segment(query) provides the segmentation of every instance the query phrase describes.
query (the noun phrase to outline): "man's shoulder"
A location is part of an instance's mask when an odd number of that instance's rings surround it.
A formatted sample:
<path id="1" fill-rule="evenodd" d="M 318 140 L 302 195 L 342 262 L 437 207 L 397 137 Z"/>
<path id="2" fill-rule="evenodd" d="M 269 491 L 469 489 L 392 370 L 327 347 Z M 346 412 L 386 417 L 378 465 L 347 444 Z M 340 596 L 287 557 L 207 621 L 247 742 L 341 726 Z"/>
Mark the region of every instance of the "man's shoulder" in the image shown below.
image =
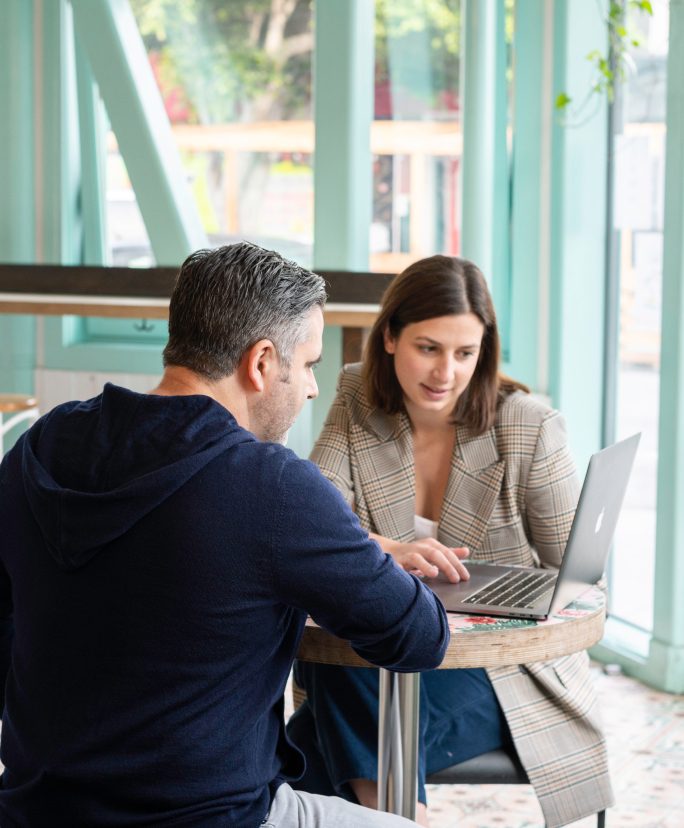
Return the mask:
<path id="1" fill-rule="evenodd" d="M 264 479 L 269 479 L 275 483 L 294 483 L 298 481 L 312 483 L 324 480 L 316 466 L 308 460 L 300 458 L 294 451 L 279 443 L 256 441 L 239 444 L 233 457 L 233 462 L 243 470 L 246 475 L 253 473 Z"/>

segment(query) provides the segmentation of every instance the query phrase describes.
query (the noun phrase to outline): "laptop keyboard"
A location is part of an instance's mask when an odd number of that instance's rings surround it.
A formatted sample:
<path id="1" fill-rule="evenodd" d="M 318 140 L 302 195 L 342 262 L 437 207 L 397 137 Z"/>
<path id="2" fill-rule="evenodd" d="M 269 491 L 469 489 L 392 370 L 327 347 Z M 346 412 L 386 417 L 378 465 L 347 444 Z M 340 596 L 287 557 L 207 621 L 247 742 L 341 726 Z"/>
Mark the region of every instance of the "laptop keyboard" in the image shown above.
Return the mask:
<path id="1" fill-rule="evenodd" d="M 514 573 L 509 572 L 494 581 L 466 598 L 463 603 L 490 606 L 501 606 L 519 608 L 532 608 L 552 592 L 554 587 L 557 574 L 553 572 L 542 571 L 536 572 L 521 571 Z"/>

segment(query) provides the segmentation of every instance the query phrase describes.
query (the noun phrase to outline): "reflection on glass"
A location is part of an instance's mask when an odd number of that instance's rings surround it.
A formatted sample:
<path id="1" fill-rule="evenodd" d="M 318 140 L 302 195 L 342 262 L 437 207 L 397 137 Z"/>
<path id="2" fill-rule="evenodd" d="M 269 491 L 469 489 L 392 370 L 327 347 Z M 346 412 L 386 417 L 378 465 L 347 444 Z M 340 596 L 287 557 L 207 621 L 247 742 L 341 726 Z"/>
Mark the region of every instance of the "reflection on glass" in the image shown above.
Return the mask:
<path id="1" fill-rule="evenodd" d="M 409 3 L 376 0 L 376 21 L 375 120 L 372 137 L 373 163 L 373 223 L 371 229 L 371 270 L 396 272 L 415 259 L 438 252 L 456 255 L 460 249 L 458 195 L 462 140 L 459 109 L 460 31 L 460 0 L 415 0 Z"/>
<path id="2" fill-rule="evenodd" d="M 305 264 L 310 264 L 313 238 L 313 149 L 312 96 L 313 0 L 130 0 L 159 87 L 202 222 L 213 243 L 245 238 L 276 248 Z M 367 81 L 375 84 L 375 119 L 370 136 L 374 160 L 374 217 L 371 232 L 371 267 L 394 272 L 413 259 L 439 251 L 455 254 L 460 248 L 458 202 L 461 149 L 459 102 L 460 43 L 460 0 L 412 0 L 408 3 L 376 0 L 376 74 Z M 146 237 L 141 231 L 132 191 L 125 199 L 119 189 L 116 206 L 110 210 L 111 236 L 122 249 L 116 260 L 145 256 Z M 111 153 L 117 153 L 114 138 L 110 139 Z"/>
<path id="3" fill-rule="evenodd" d="M 611 573 L 611 614 L 641 629 L 652 629 L 656 510 L 656 485 L 658 446 L 659 361 L 663 238 L 663 201 L 665 154 L 665 101 L 668 16 L 667 0 L 653 2 L 653 17 L 636 14 L 630 25 L 642 27 L 642 47 L 633 52 L 635 71 L 625 83 L 616 113 L 616 129 L 613 137 L 615 162 L 614 223 L 619 260 L 620 297 L 618 398 L 616 431 L 619 438 L 642 430 L 642 438 L 624 508 L 617 530 Z"/>
<path id="4" fill-rule="evenodd" d="M 310 264 L 313 236 L 313 179 L 312 174 L 313 128 L 311 121 L 312 0 L 130 0 L 180 153 L 192 194 L 205 229 L 212 243 L 221 244 L 244 238 L 274 248 L 304 264 Z M 128 211 L 122 198 L 111 216 L 111 234 L 122 247 L 140 237 L 134 197 L 130 190 Z"/>

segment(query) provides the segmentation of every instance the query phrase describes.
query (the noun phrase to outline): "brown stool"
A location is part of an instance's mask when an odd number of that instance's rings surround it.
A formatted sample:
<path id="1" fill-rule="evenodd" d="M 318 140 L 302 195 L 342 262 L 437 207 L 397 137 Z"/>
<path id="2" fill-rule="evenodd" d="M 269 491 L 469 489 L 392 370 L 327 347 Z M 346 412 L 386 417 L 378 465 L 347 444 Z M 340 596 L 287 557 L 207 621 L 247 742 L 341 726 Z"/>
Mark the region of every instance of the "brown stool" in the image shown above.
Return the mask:
<path id="1" fill-rule="evenodd" d="M 3 439 L 6 434 L 19 423 L 25 421 L 35 421 L 40 415 L 36 398 L 26 395 L 15 393 L 0 393 L 0 459 L 4 453 Z"/>

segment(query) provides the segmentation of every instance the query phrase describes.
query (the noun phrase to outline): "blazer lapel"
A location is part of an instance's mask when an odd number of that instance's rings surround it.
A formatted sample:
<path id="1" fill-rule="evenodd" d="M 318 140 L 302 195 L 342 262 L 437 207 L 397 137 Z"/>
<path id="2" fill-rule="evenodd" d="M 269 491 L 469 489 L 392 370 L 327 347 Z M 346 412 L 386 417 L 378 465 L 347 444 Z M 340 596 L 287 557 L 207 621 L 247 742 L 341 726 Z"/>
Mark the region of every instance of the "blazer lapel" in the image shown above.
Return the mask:
<path id="1" fill-rule="evenodd" d="M 409 420 L 405 415 L 389 416 L 373 410 L 355 437 L 361 444 L 357 453 L 359 474 L 366 507 L 369 513 L 372 530 L 383 536 L 402 542 L 414 540 L 415 484 L 412 435 Z"/>
<path id="2" fill-rule="evenodd" d="M 494 427 L 480 436 L 474 436 L 467 428 L 457 427 L 457 439 L 452 459 L 452 464 L 440 518 L 440 540 L 448 546 L 468 546 L 472 554 L 482 548 L 484 539 L 493 510 L 499 497 L 506 464 L 499 459 Z"/>

